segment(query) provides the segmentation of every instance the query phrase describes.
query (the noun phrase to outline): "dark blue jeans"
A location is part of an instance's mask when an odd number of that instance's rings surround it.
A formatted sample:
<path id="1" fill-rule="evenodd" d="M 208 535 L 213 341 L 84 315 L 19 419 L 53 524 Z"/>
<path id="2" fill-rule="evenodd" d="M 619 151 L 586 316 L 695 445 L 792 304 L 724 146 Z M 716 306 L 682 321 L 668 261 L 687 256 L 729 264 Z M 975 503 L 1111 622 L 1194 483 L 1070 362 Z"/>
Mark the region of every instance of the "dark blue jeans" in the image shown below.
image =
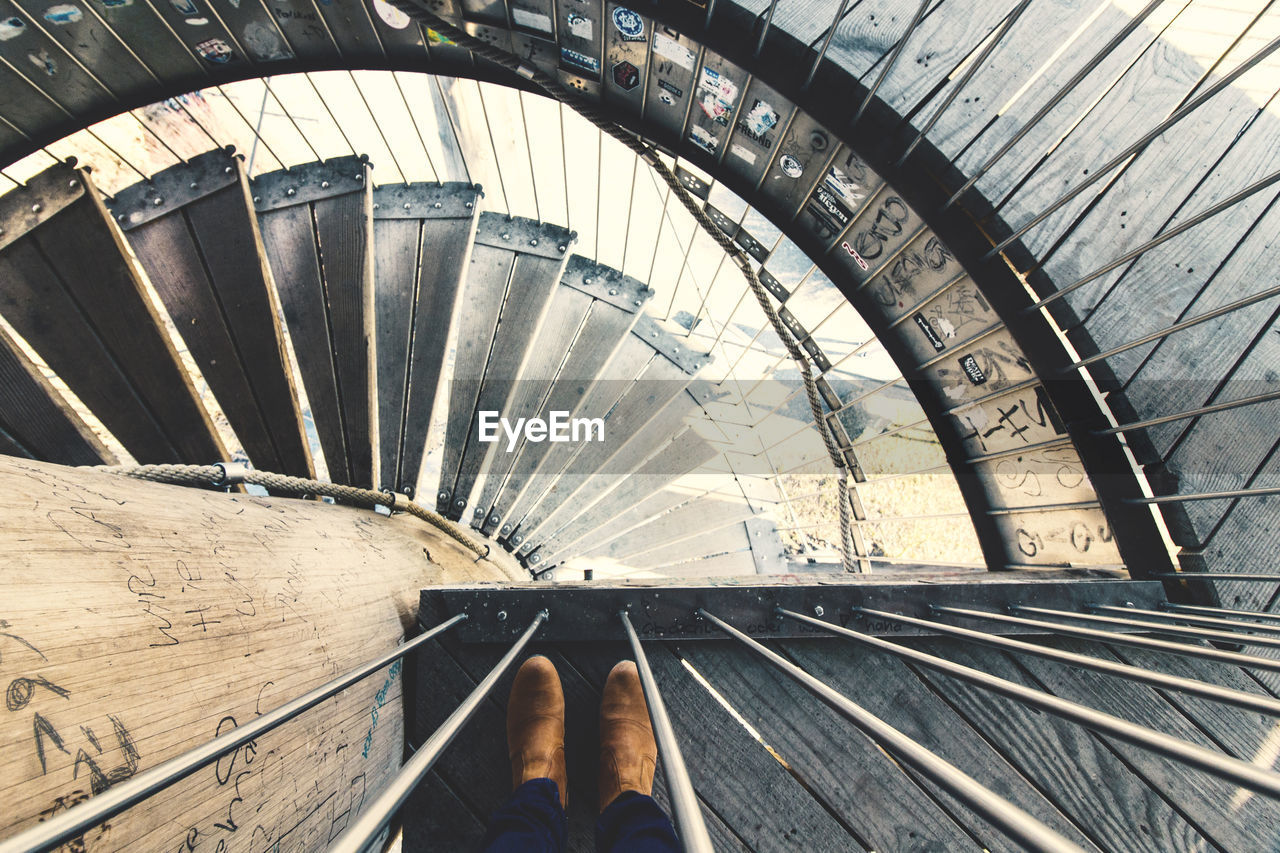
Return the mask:
<path id="1" fill-rule="evenodd" d="M 529 780 L 518 787 L 507 802 L 492 815 L 482 848 L 485 853 L 560 853 L 566 848 L 567 820 L 560 802 L 557 784 L 547 778 Z M 680 853 L 681 849 L 670 820 L 651 797 L 628 791 L 619 796 L 599 816 L 596 827 L 596 849 L 602 853 Z"/>

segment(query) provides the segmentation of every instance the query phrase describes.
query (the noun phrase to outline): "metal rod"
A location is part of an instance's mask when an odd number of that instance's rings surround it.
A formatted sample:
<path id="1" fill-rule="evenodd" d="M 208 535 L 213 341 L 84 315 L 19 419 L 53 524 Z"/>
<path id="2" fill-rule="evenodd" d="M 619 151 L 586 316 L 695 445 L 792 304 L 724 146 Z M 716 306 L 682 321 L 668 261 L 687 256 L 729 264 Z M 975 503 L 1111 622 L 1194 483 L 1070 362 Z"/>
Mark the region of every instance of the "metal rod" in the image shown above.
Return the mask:
<path id="1" fill-rule="evenodd" d="M 436 167 L 431 156 L 419 123 L 398 79 L 398 72 L 392 71 L 391 77 L 409 116 L 433 177 L 438 185 L 442 184 L 442 179 L 439 171 Z"/>
<path id="2" fill-rule="evenodd" d="M 807 90 L 816 75 L 818 69 L 828 50 L 840 22 L 844 16 L 850 0 L 841 0 L 841 3 L 832 22 L 825 35 L 821 49 L 817 53 L 815 57 L 801 89 L 803 91 Z"/>
<path id="3" fill-rule="evenodd" d="M 511 200 L 506 188 L 501 165 L 502 158 L 496 148 L 496 142 L 493 135 L 493 127 L 487 113 L 487 108 L 480 80 L 475 80 L 483 120 L 494 157 L 494 162 L 500 189 L 503 197 L 504 205 L 508 219 L 512 218 Z"/>
<path id="4" fill-rule="evenodd" d="M 530 178 L 535 208 L 535 218 L 538 222 L 542 222 L 536 176 L 532 154 L 532 146 L 528 128 L 524 100 L 525 94 L 523 90 L 517 90 L 517 102 L 519 106 L 522 127 L 526 144 L 527 160 L 530 172 Z"/>
<path id="5" fill-rule="evenodd" d="M 155 793 L 213 762 L 226 753 L 270 731 L 419 647 L 467 618 L 466 614 L 459 614 L 379 657 L 338 678 L 328 682 L 285 704 L 198 747 L 112 786 L 106 791 L 19 834 L 0 842 L 0 853 L 37 853 L 55 848 Z"/>
<path id="6" fill-rule="evenodd" d="M 337 120 L 335 115 L 311 77 L 310 72 L 304 72 L 304 77 L 316 95 L 322 106 L 353 155 L 358 155 L 358 152 L 347 135 L 345 131 Z"/>
<path id="7" fill-rule="evenodd" d="M 1095 434 L 1102 435 L 1115 434 L 1127 431 L 1140 429 L 1204 415 L 1233 409 L 1249 405 L 1280 399 L 1280 391 L 1276 391 L 1207 406 L 1150 419 L 1124 424 L 1104 430 L 1098 430 Z"/>
<path id="8" fill-rule="evenodd" d="M 1074 75 L 1003 145 L 944 203 L 943 210 L 947 209 L 989 171 L 991 167 L 1019 142 L 1068 95 L 1138 27 L 1165 0 L 1151 0 L 1148 4 L 1134 17 Z"/>
<path id="9" fill-rule="evenodd" d="M 1014 840 L 1034 850 L 1057 851 L 1077 851 L 1081 848 L 1004 798 L 984 786 L 958 768 L 810 674 L 700 607 L 699 615 L 798 682 L 827 705 L 855 725 L 861 732 L 992 823 Z"/>
<path id="10" fill-rule="evenodd" d="M 943 102 L 896 161 L 895 166 L 901 166 L 912 152 L 928 133 L 976 72 L 1000 43 L 1009 30 L 1017 21 L 1032 0 L 1022 0 L 1019 4 L 1004 21 L 976 59 L 970 63 L 959 82 L 953 86 Z"/>
<path id="11" fill-rule="evenodd" d="M 1011 638 L 945 624 L 932 620 L 921 619 L 854 606 L 854 613 L 909 625 L 914 625 L 946 635 L 971 640 L 988 646 L 1030 655 L 1189 694 L 1274 716 L 1280 716 L 1280 701 L 1270 696 L 1250 693 L 1201 681 L 1167 674 L 1124 663 L 1102 659 Z"/>
<path id="12" fill-rule="evenodd" d="M 760 56 L 774 15 L 778 0 L 770 0 L 770 1 L 760 34 L 755 48 L 753 56 L 757 58 Z"/>
<path id="13" fill-rule="evenodd" d="M 407 187 L 410 182 L 398 160 L 392 146 L 363 91 L 362 87 L 352 71 L 348 69 L 347 74 L 355 88 L 359 97 L 392 161 L 394 167 L 403 184 Z"/>
<path id="14" fill-rule="evenodd" d="M 521 636 L 482 681 L 414 754 L 390 782 L 365 809 L 327 848 L 327 853 L 363 853 L 369 845 L 473 715 L 550 615 L 542 609 Z"/>
<path id="15" fill-rule="evenodd" d="M 1276 613 L 1187 605 L 1164 602 L 1160 605 L 1163 610 L 1174 612 L 1218 616 L 1230 618 L 1241 618 L 1256 619 L 1265 621 L 1280 622 L 1280 613 Z"/>
<path id="16" fill-rule="evenodd" d="M 1225 499 L 1266 496 L 1280 494 L 1280 487 L 1259 487 L 1224 491 L 1168 495 L 1126 499 L 1127 503 L 1148 504 L 1177 503 L 1188 501 Z"/>
<path id="17" fill-rule="evenodd" d="M 779 607 L 777 612 L 788 618 L 808 624 L 921 665 L 1098 732 L 1117 738 L 1167 758 L 1179 761 L 1244 788 L 1280 798 L 1280 774 L 1228 755 L 1125 720 L 1097 709 L 1068 700 L 923 652 Z"/>
<path id="18" fill-rule="evenodd" d="M 321 161 L 323 158 L 302 129 L 292 112 L 286 107 L 270 86 L 270 77 L 263 77 L 262 81 L 267 92 L 277 104 L 281 111 L 290 122 L 316 161 Z"/>
<path id="19" fill-rule="evenodd" d="M 1236 621 L 1228 619 L 1169 612 L 1167 609 L 1153 610 L 1134 607 L 1094 606 L 1090 607 L 1091 612 L 1114 614 L 1131 614 L 1158 622 L 1175 621 L 1212 629 L 1221 629 L 1225 631 L 1236 631 L 1257 632 L 1263 634 L 1280 635 L 1280 626 L 1267 626 L 1249 622 Z"/>
<path id="20" fill-rule="evenodd" d="M 690 779 L 668 714 L 639 639 L 625 610 L 619 615 L 633 653 L 664 769 L 675 825 L 685 853 L 715 853 L 703 819 L 700 805 Z"/>
<path id="21" fill-rule="evenodd" d="M 922 0 L 902 37 L 894 47 L 885 66 L 880 73 L 875 82 L 864 98 L 849 125 L 851 127 L 857 124 L 873 98 L 895 64 L 902 50 L 929 6 L 930 0 Z"/>
<path id="22" fill-rule="evenodd" d="M 1280 660 L 1242 653 L 1228 651 L 1206 646 L 1199 646 L 1112 631 L 1066 625 L 1056 622 L 1026 618 L 997 613 L 944 606 L 934 606 L 935 612 L 1039 629 L 1055 634 L 1102 642 L 1140 647 L 1192 657 L 1203 658 L 1244 667 L 1280 672 Z"/>
<path id="23" fill-rule="evenodd" d="M 1280 47 L 1280 36 L 1278 36 L 1214 84 L 1185 104 L 1104 165 L 1090 172 L 1087 178 L 1067 192 L 1006 238 L 1001 241 L 983 256 L 983 261 L 993 257 L 1122 163 L 1135 154 L 1140 153 L 1149 143 L 1209 100 Z"/>
<path id="24" fill-rule="evenodd" d="M 1024 313 L 1029 313 L 1050 303 L 1140 256 L 1150 250 L 1230 208 L 1260 191 L 1280 181 L 1280 169 L 1172 228 L 1066 286 L 1057 290 L 1035 304 L 1024 309 Z M 1094 356 L 1095 360 L 1107 356 Z"/>
<path id="25" fill-rule="evenodd" d="M 1200 580 L 1280 583 L 1280 575 L 1271 575 L 1259 573 L 1226 573 L 1204 572 L 1167 572 L 1154 575 L 1155 578 L 1165 580 Z"/>
<path id="26" fill-rule="evenodd" d="M 1009 608 L 1014 612 L 1085 622 L 1091 624 L 1105 625 L 1201 640 L 1280 648 L 1280 638 L 1236 634 L 1229 631 L 1215 631 L 1197 627 L 1173 625 L 1139 619 L 1083 613 L 1046 608 L 1029 607 L 1017 605 Z M 1129 608 L 1120 608 L 1123 612 L 1128 612 Z"/>

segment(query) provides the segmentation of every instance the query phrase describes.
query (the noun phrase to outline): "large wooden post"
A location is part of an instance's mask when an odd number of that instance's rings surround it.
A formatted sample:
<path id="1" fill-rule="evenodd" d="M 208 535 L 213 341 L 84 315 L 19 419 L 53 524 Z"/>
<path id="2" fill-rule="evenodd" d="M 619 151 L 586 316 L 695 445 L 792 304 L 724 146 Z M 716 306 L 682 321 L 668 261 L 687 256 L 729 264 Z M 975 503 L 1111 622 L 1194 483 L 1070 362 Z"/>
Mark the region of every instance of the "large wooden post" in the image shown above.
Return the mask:
<path id="1" fill-rule="evenodd" d="M 260 498 L 142 482 L 111 474 L 0 457 L 0 687 L 6 695 L 0 718 L 0 837 L 8 836 L 246 721 L 394 647 L 415 622 L 419 590 L 426 585 L 515 577 L 515 571 L 482 561 L 415 519 L 294 499 Z M 401 763 L 403 743 L 400 666 L 393 665 L 87 833 L 77 849 L 219 851 L 324 848 Z"/>

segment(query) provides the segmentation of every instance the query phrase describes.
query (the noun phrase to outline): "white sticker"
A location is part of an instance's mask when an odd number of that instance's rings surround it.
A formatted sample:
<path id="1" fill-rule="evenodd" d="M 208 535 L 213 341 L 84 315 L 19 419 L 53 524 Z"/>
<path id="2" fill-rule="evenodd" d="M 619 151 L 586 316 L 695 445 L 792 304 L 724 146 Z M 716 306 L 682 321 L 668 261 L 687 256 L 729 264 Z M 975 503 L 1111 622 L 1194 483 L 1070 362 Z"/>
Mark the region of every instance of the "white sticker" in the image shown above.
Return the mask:
<path id="1" fill-rule="evenodd" d="M 653 47 L 654 52 L 688 70 L 692 70 L 694 66 L 695 56 L 694 52 L 677 41 L 661 33 L 655 33 Z"/>
<path id="2" fill-rule="evenodd" d="M 382 21 L 388 26 L 394 29 L 400 30 L 408 28 L 412 22 L 409 16 L 403 12 L 391 6 L 383 0 L 372 0 L 373 7 Z"/>
<path id="3" fill-rule="evenodd" d="M 756 154 L 744 146 L 735 143 L 731 145 L 729 150 L 731 154 L 735 155 L 749 164 L 754 165 L 756 161 Z"/>
<path id="4" fill-rule="evenodd" d="M 27 25 L 19 18 L 14 17 L 3 20 L 0 20 L 0 41 L 6 41 L 17 37 L 25 31 Z"/>
<path id="5" fill-rule="evenodd" d="M 82 12 L 77 6 L 70 4 L 59 4 L 47 8 L 44 13 L 44 18 L 52 23 L 59 25 L 64 25 L 79 22 L 83 16 Z"/>
<path id="6" fill-rule="evenodd" d="M 593 35 L 593 25 L 591 19 L 577 13 L 568 13 L 566 20 L 570 34 L 581 39 L 590 40 Z"/>
<path id="7" fill-rule="evenodd" d="M 550 33 L 552 29 L 552 20 L 547 14 L 512 7 L 511 12 L 514 23 L 524 27 Z"/>

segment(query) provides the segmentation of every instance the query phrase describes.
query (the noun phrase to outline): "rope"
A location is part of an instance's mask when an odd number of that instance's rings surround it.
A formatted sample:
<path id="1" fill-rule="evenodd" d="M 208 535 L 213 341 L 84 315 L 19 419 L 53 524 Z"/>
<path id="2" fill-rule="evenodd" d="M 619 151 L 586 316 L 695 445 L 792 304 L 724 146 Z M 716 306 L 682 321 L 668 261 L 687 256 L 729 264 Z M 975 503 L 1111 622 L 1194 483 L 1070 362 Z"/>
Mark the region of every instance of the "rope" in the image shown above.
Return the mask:
<path id="1" fill-rule="evenodd" d="M 826 422 L 818 389 L 807 357 L 774 308 L 752 265 L 752 258 L 718 227 L 674 173 L 660 158 L 657 151 L 612 121 L 592 104 L 578 97 L 552 77 L 534 66 L 525 63 L 517 56 L 474 37 L 420 6 L 413 0 L 390 0 L 392 5 L 476 55 L 493 62 L 535 84 L 551 98 L 568 105 L 590 122 L 637 154 L 655 170 L 701 227 L 738 266 L 771 326 L 799 368 L 814 421 L 842 483 L 840 499 L 841 555 L 844 570 L 857 572 L 849 520 L 847 468 L 845 459 Z"/>
<path id="2" fill-rule="evenodd" d="M 242 482 L 260 486 L 276 494 L 313 495 L 327 496 L 351 505 L 369 509 L 382 505 L 394 512 L 405 512 L 427 523 L 477 555 L 478 559 L 487 558 L 491 553 L 489 545 L 479 543 L 443 517 L 415 503 L 406 495 L 389 491 L 378 491 L 255 470 L 233 463 L 208 465 L 159 464 L 132 466 L 91 466 L 97 470 L 148 481 L 203 488 L 219 488 Z"/>

